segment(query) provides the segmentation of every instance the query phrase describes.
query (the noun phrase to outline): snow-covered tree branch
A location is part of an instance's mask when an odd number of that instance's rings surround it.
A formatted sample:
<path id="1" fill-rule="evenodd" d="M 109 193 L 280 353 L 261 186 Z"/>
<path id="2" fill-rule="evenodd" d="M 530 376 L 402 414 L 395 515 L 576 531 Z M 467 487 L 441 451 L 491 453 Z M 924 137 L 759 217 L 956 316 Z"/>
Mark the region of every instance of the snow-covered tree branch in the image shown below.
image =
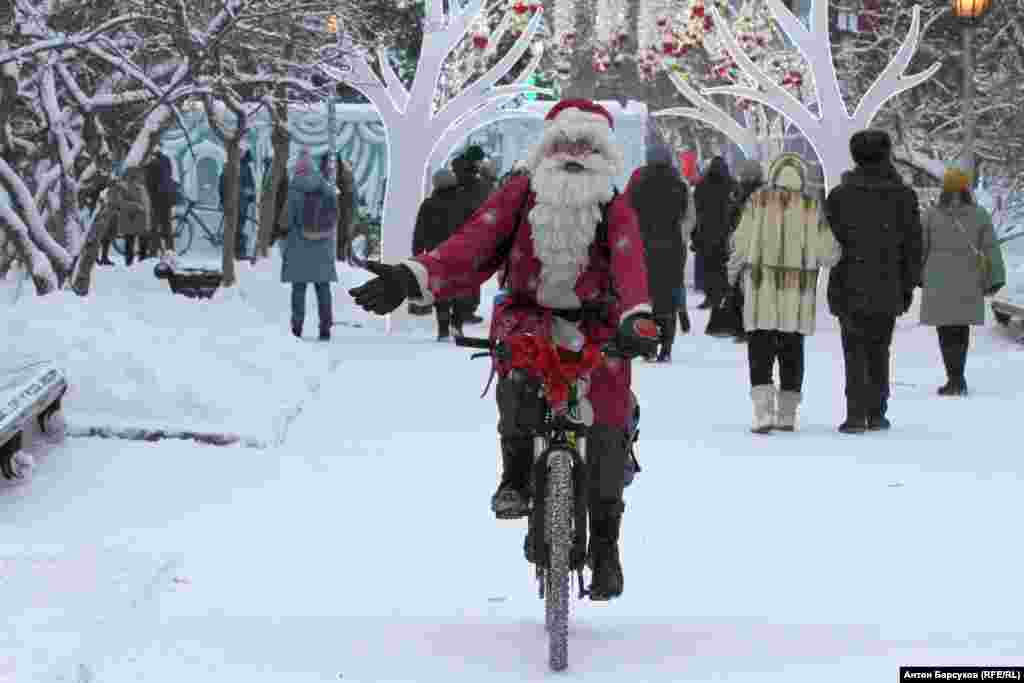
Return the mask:
<path id="1" fill-rule="evenodd" d="M 815 149 L 822 164 L 827 189 L 838 184 L 842 172 L 853 166 L 847 143 L 854 132 L 868 127 L 884 103 L 897 95 L 918 85 L 935 74 L 941 65 L 937 63 L 912 76 L 903 76 L 917 47 L 920 36 L 920 8 L 915 6 L 910 28 L 898 52 L 868 90 L 851 116 L 843 98 L 831 51 L 827 0 L 813 0 L 809 29 L 779 0 L 766 0 L 776 20 L 807 62 L 817 96 L 817 107 L 814 113 L 773 79 L 746 54 L 729 28 L 723 25 L 720 34 L 726 49 L 737 65 L 756 85 L 751 86 L 735 85 L 704 89 L 703 95 L 727 95 L 757 101 L 777 111 L 797 126 Z M 718 26 L 724 23 L 718 9 L 713 7 L 712 16 Z"/>
<path id="2" fill-rule="evenodd" d="M 382 254 L 385 260 L 396 260 L 410 255 L 415 216 L 423 196 L 425 181 L 432 158 L 457 137 L 456 130 L 465 132 L 468 126 L 483 125 L 502 117 L 501 106 L 521 93 L 538 90 L 523 82 L 529 71 L 515 83 L 505 86 L 496 85 L 523 57 L 540 27 L 541 15 L 539 6 L 507 52 L 474 81 L 449 98 L 438 111 L 436 106 L 441 77 L 449 54 L 458 47 L 483 12 L 483 0 L 473 0 L 462 10 L 456 2 L 449 2 L 447 11 L 440 0 L 428 0 L 425 9 L 424 32 L 414 79 L 408 88 L 391 72 L 385 55 L 379 50 L 376 57 L 383 76 L 378 77 L 369 61 L 369 52 L 357 45 L 350 34 L 343 34 L 339 46 L 347 61 L 344 71 L 336 65 L 325 64 L 320 67 L 330 76 L 359 90 L 377 109 L 387 132 L 389 156 L 389 172 L 383 217 Z"/>

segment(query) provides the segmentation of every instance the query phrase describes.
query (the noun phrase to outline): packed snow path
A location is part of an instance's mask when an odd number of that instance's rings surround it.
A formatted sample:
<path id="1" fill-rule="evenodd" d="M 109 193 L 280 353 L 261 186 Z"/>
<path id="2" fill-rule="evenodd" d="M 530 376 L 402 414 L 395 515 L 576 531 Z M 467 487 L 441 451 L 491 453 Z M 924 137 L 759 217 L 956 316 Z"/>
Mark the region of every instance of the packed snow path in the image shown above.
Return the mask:
<path id="1" fill-rule="evenodd" d="M 293 424 L 285 448 L 272 450 L 72 438 L 42 461 L 32 482 L 0 495 L 0 681 L 426 681 L 541 680 L 548 677 L 542 605 L 522 550 L 523 524 L 494 522 L 488 509 L 497 463 L 493 393 L 479 400 L 488 366 L 460 349 L 435 342 L 422 334 L 385 336 L 375 329 L 338 329 L 327 351 L 336 368 Z M 886 681 L 902 665 L 1020 663 L 1024 648 L 1017 539 L 1022 511 L 1019 412 L 1024 352 L 992 327 L 976 333 L 968 373 L 974 395 L 964 401 L 933 396 L 942 374 L 933 331 L 900 320 L 895 340 L 891 433 L 844 437 L 834 431 L 842 415 L 842 368 L 838 333 L 827 316 L 818 335 L 808 340 L 806 398 L 797 435 L 752 436 L 744 347 L 694 334 L 678 338 L 672 366 L 635 365 L 642 405 L 640 456 L 644 471 L 628 491 L 623 545 L 626 591 L 622 599 L 605 605 L 573 601 L 569 679 L 593 681 Z M 695 331 L 703 330 L 705 313 L 692 311 Z"/>

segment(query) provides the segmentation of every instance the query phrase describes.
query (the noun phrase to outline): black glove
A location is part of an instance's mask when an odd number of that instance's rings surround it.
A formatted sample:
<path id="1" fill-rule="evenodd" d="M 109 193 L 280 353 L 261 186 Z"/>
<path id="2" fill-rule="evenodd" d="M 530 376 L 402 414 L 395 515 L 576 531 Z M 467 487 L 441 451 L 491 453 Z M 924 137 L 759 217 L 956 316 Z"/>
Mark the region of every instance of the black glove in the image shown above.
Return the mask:
<path id="1" fill-rule="evenodd" d="M 358 287 L 349 290 L 349 294 L 354 298 L 356 303 L 365 310 L 380 315 L 388 314 L 396 309 L 410 296 L 416 298 L 421 296 L 420 288 L 411 269 L 403 265 L 388 265 L 368 260 L 363 267 L 378 276 Z"/>
<path id="2" fill-rule="evenodd" d="M 985 293 L 986 296 L 993 296 L 1003 289 L 1005 283 L 1000 283 L 994 285 L 988 289 Z"/>
<path id="3" fill-rule="evenodd" d="M 621 353 L 627 357 L 631 358 L 656 355 L 660 341 L 660 331 L 652 315 L 647 313 L 636 313 L 623 320 L 618 329 L 616 339 L 616 345 Z"/>
<path id="4" fill-rule="evenodd" d="M 913 289 L 904 291 L 903 297 L 903 306 L 902 313 L 907 313 L 910 309 L 912 305 L 913 301 Z"/>

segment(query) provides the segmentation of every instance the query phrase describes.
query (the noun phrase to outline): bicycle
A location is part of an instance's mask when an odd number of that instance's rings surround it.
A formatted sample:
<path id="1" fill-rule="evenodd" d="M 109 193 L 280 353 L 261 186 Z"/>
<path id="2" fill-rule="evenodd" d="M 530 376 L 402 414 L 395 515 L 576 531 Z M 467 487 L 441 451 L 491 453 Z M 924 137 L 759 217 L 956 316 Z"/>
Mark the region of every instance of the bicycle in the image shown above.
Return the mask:
<path id="1" fill-rule="evenodd" d="M 582 572 L 587 550 L 586 453 L 586 430 L 593 422 L 593 412 L 581 395 L 579 384 L 607 358 L 626 358 L 611 342 L 600 348 L 590 343 L 578 353 L 559 348 L 550 341 L 533 335 L 515 335 L 497 344 L 488 339 L 461 337 L 455 339 L 456 346 L 485 349 L 483 353 L 472 354 L 472 358 L 488 357 L 509 361 L 513 368 L 534 371 L 544 367 L 542 386 L 546 406 L 543 424 L 534 431 L 533 490 L 544 496 L 534 495 L 534 506 L 528 518 L 528 528 L 524 549 L 527 559 L 535 564 L 539 595 L 545 602 L 545 627 L 549 635 L 549 667 L 556 672 L 568 667 L 568 622 L 571 573 L 577 571 L 580 599 L 586 596 Z"/>
<path id="2" fill-rule="evenodd" d="M 196 235 L 198 225 L 198 232 L 214 247 L 223 247 L 224 221 L 224 214 L 219 208 L 201 204 L 196 200 L 185 196 L 183 201 L 179 201 L 173 208 L 172 223 L 174 231 L 174 251 L 179 256 L 185 255 L 191 247 Z M 216 229 L 210 227 L 200 215 L 200 211 L 219 211 L 222 216 Z M 113 248 L 120 256 L 125 256 L 125 247 L 124 238 L 117 238 L 113 240 Z M 245 217 L 245 225 L 253 224 L 253 234 L 258 234 L 258 220 L 251 215 L 252 211 L 247 211 Z"/>

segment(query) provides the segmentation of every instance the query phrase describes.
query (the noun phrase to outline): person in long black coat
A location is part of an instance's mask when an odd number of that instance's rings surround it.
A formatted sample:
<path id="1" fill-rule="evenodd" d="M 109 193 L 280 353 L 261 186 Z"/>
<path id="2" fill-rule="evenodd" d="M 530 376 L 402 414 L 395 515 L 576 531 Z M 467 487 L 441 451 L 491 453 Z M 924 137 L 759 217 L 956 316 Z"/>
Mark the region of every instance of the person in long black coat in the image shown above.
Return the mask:
<path id="1" fill-rule="evenodd" d="M 674 167 L 670 150 L 660 144 L 648 148 L 646 165 L 636 170 L 629 183 L 630 201 L 637 215 L 645 249 L 649 292 L 654 315 L 660 325 L 662 337 L 657 362 L 669 362 L 676 331 L 677 290 L 684 286 L 685 246 L 681 229 L 681 224 L 688 210 L 688 191 L 679 171 Z"/>
<path id="2" fill-rule="evenodd" d="M 455 228 L 461 226 L 487 199 L 495 188 L 495 183 L 487 173 L 481 173 L 481 167 L 486 161 L 482 149 L 476 145 L 471 145 L 459 156 L 452 160 L 451 165 L 459 187 L 459 206 L 461 210 L 453 219 L 457 221 Z M 478 287 L 473 295 L 457 299 L 454 303 L 460 322 L 479 322 L 483 319 L 476 315 L 476 311 L 480 304 L 480 291 Z"/>
<path id="3" fill-rule="evenodd" d="M 890 349 L 896 317 L 907 312 L 911 306 L 914 288 L 920 286 L 922 263 L 922 227 L 917 194 L 902 179 L 891 162 L 892 143 L 887 133 L 879 130 L 866 130 L 853 134 L 849 147 L 857 167 L 844 175 L 841 184 L 830 192 L 826 201 L 826 217 L 842 251 L 841 261 L 831 270 L 828 285 L 829 310 L 840 320 L 845 361 L 847 417 L 838 429 L 846 434 L 890 428 L 888 418 Z"/>
<path id="4" fill-rule="evenodd" d="M 152 212 L 149 251 L 154 254 L 162 250 L 174 251 L 174 236 L 171 220 L 173 207 L 177 200 L 177 189 L 173 177 L 173 169 L 171 160 L 163 151 L 162 147 L 158 145 L 145 169 L 146 175 L 146 187 L 151 199 L 151 208 Z"/>
<path id="5" fill-rule="evenodd" d="M 729 172 L 724 158 L 716 156 L 711 161 L 708 169 L 699 185 L 695 188 L 694 201 L 697 223 L 694 234 L 695 248 L 703 260 L 704 270 L 703 283 L 706 299 L 698 308 L 710 308 L 719 302 L 727 289 L 726 264 L 728 256 L 728 240 L 730 232 L 732 213 L 732 200 L 736 185 Z"/>
<path id="6" fill-rule="evenodd" d="M 738 226 L 750 196 L 764 185 L 763 171 L 760 163 L 755 160 L 745 160 L 737 164 L 736 171 L 737 183 L 732 204 L 732 211 L 730 223 L 729 237 L 730 243 Z M 738 307 L 742 311 L 743 301 L 742 287 L 738 283 L 730 288 L 736 299 Z M 746 331 L 741 327 L 735 337 L 735 342 L 746 343 L 748 336 Z"/>
<path id="7" fill-rule="evenodd" d="M 436 172 L 433 177 L 434 191 L 421 205 L 418 213 L 413 235 L 412 254 L 415 255 L 432 250 L 447 240 L 466 220 L 472 212 L 467 213 L 467 203 L 455 175 L 449 169 L 443 169 Z M 468 303 L 450 300 L 435 302 L 434 307 L 438 329 L 437 337 L 439 341 L 449 340 L 453 326 L 457 337 L 461 335 L 461 328 Z"/>

